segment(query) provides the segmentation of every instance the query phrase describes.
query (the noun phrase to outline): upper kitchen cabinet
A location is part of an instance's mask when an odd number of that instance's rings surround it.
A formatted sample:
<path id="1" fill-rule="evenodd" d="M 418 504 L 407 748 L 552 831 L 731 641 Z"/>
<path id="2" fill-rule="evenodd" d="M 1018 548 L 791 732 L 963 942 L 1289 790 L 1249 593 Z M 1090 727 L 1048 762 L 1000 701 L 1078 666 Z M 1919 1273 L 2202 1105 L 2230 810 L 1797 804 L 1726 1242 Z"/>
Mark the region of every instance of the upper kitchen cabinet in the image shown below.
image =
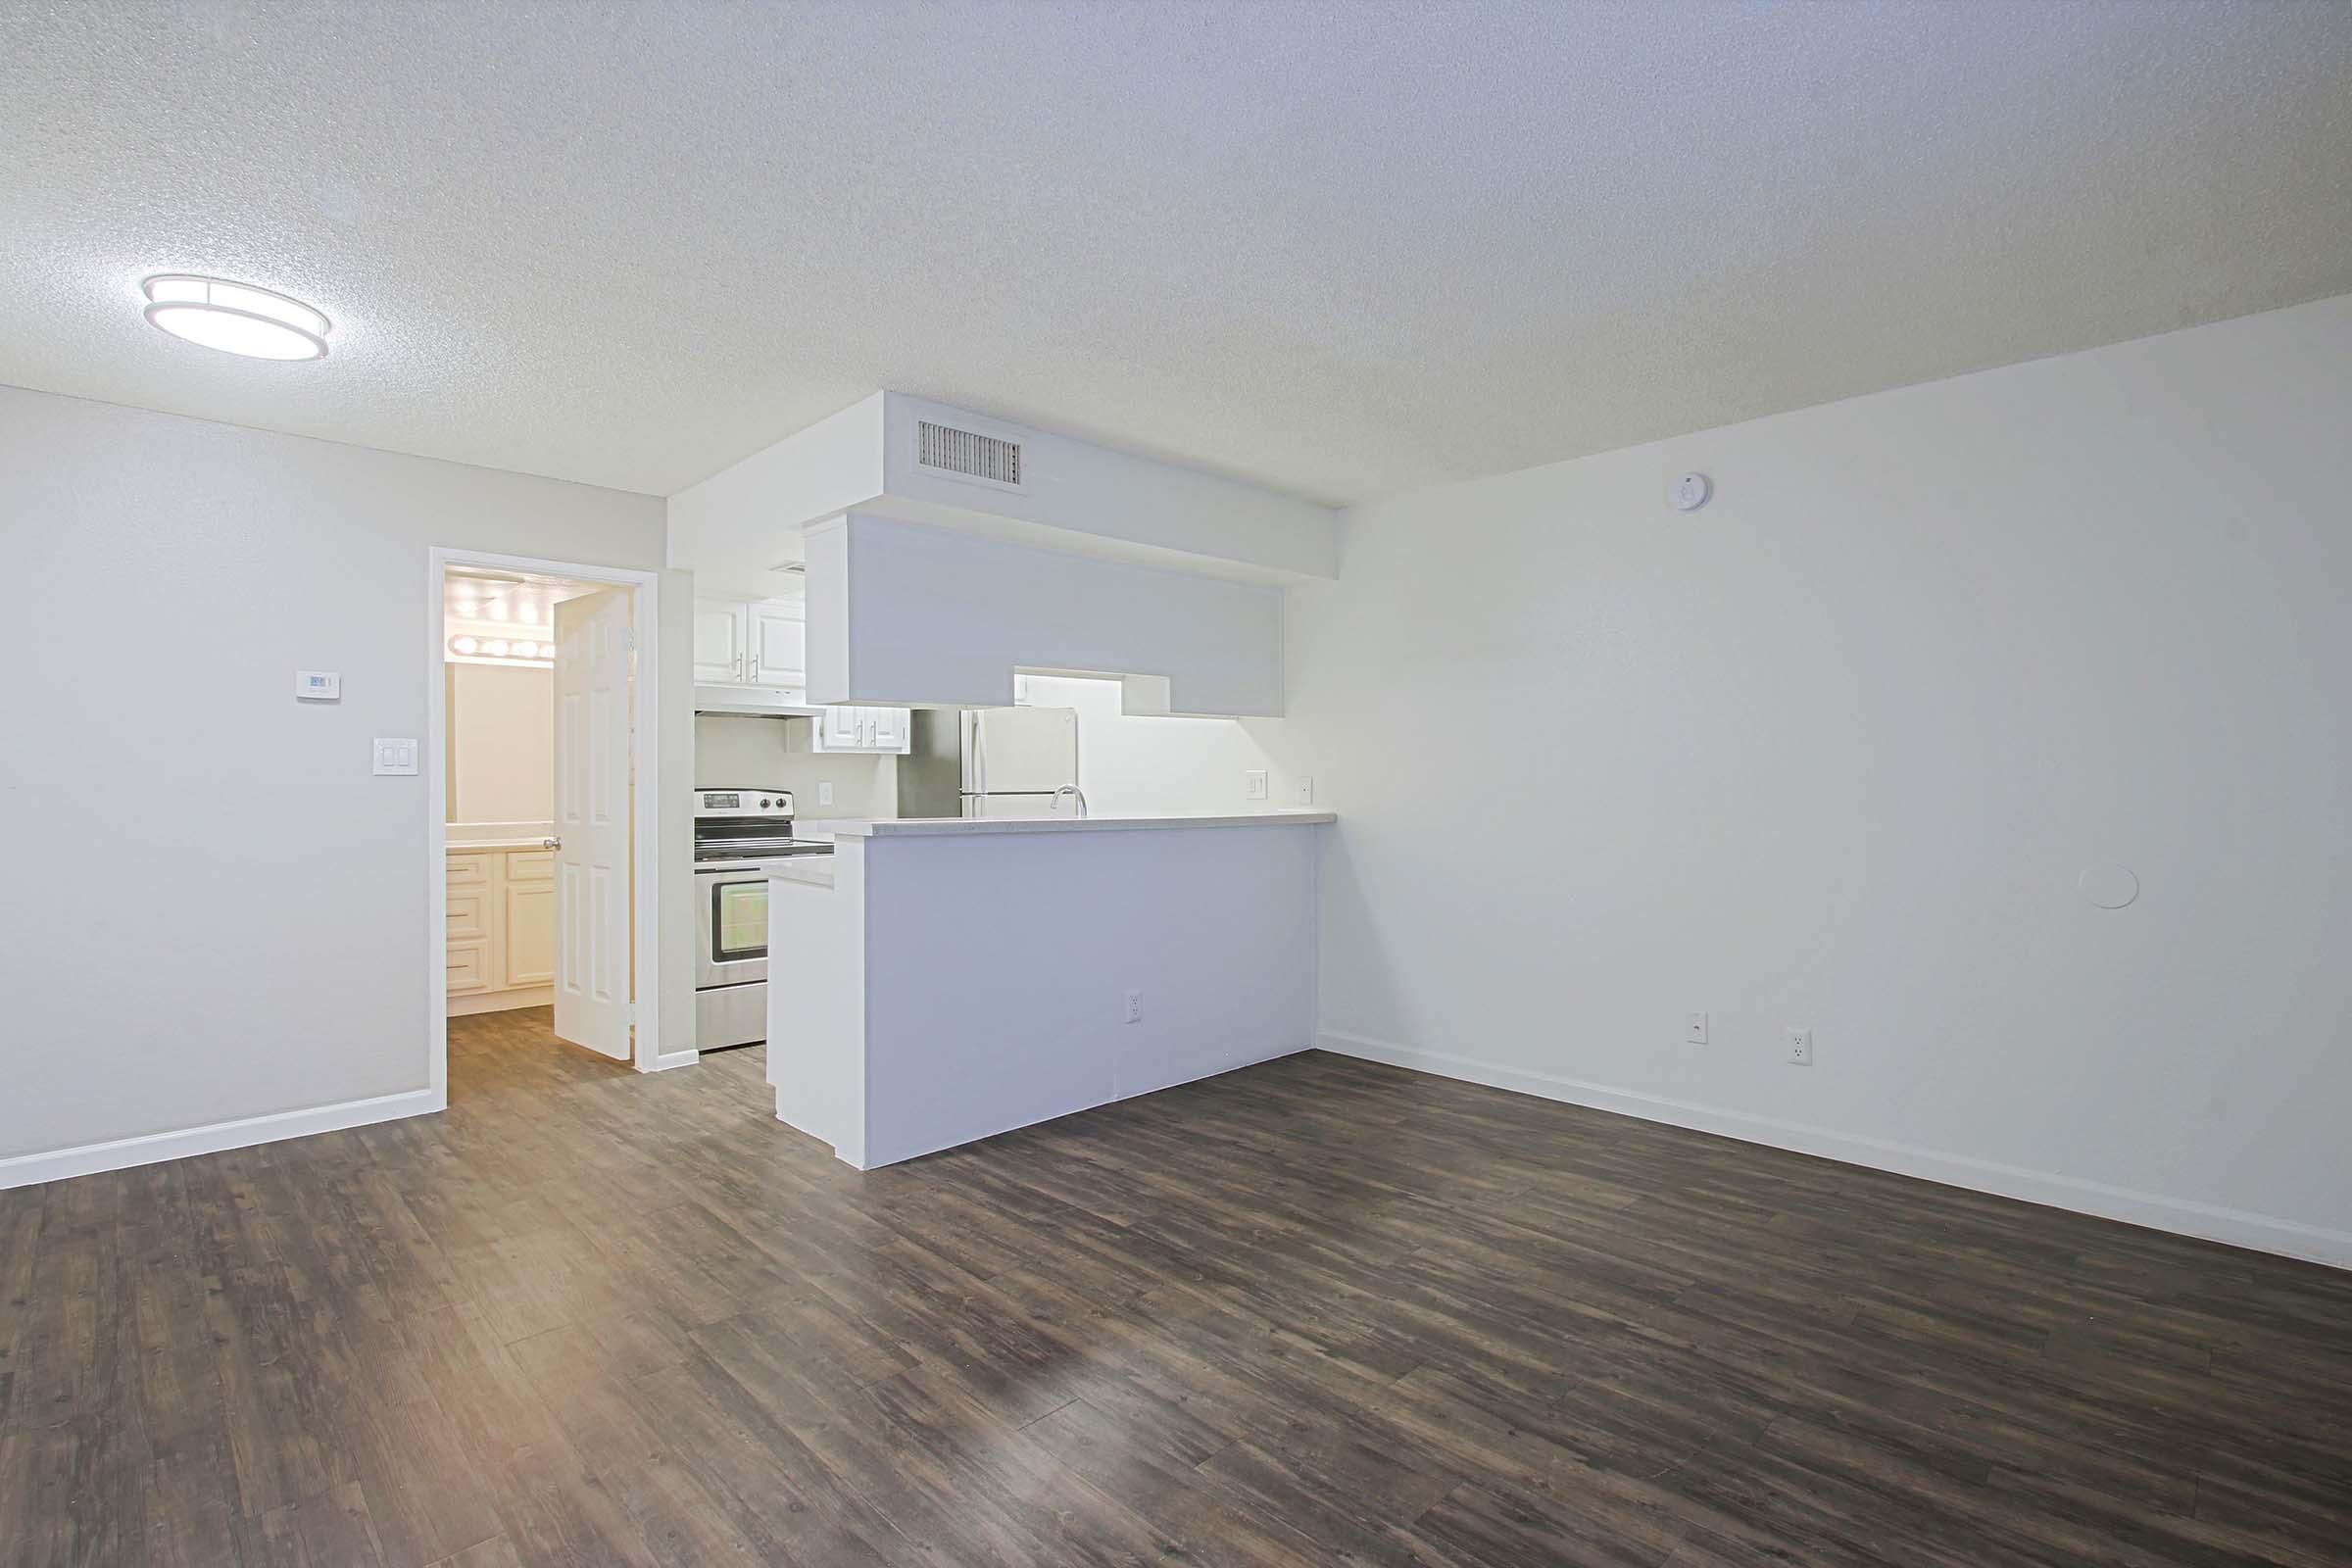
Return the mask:
<path id="1" fill-rule="evenodd" d="M 812 737 L 813 750 L 826 753 L 853 752 L 908 754 L 910 750 L 910 710 L 894 707 L 843 706 L 825 708 L 814 725 Z"/>
<path id="2" fill-rule="evenodd" d="M 694 668 L 696 684 L 738 685 L 798 688 L 805 684 L 806 631 L 801 606 L 784 602 L 753 602 L 697 596 L 694 616 Z"/>
<path id="3" fill-rule="evenodd" d="M 779 606 L 757 604 L 750 606 L 750 656 L 754 684 L 798 687 L 805 685 L 806 654 L 806 624 L 797 606 L 789 612 Z"/>
<path id="4" fill-rule="evenodd" d="M 693 658 L 696 683 L 739 683 L 745 679 L 749 625 L 749 604 L 697 597 L 693 622 Z"/>

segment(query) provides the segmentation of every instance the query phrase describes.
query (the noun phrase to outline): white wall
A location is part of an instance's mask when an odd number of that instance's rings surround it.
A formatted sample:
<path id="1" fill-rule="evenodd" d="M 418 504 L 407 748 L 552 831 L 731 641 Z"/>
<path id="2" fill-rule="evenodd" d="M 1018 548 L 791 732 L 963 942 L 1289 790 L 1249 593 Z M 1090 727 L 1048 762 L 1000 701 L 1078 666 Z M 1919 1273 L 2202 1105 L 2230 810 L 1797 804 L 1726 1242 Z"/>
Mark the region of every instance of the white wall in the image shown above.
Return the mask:
<path id="1" fill-rule="evenodd" d="M 659 1041 L 663 1056 L 673 1063 L 689 1062 L 695 1046 L 696 1012 L 693 987 L 698 961 L 700 889 L 693 872 L 693 819 L 691 800 L 695 765 L 692 655 L 695 578 L 683 570 L 662 571 L 657 588 L 659 644 L 658 739 L 660 786 L 666 806 L 659 829 L 661 839 Z"/>
<path id="2" fill-rule="evenodd" d="M 807 1074 L 771 1055 L 779 1115 L 830 1143 L 849 1161 L 868 1168 L 1308 1048 L 1314 1038 L 1316 857 L 1324 827 L 1298 823 L 1141 830 L 1101 828 L 843 838 L 837 842 L 832 890 L 771 883 L 772 1005 L 790 1018 Z M 1125 1021 L 1124 996 L 1140 992 L 1141 1017 Z"/>
<path id="3" fill-rule="evenodd" d="M 871 509 L 910 520 L 958 527 L 1021 543 L 1185 570 L 1200 570 L 1251 581 L 1280 582 L 1335 576 L 1338 566 L 1336 514 L 1331 508 L 1245 482 L 896 393 L 883 394 L 886 499 Z M 918 424 L 927 419 L 1016 442 L 1022 447 L 1024 488 L 1018 493 L 937 473 L 916 465 Z"/>
<path id="4" fill-rule="evenodd" d="M 369 776 L 370 738 L 424 735 L 440 587 L 427 579 L 431 544 L 639 568 L 662 564 L 663 510 L 660 500 L 0 387 L 1 519 L 17 591 L 10 660 L 1 664 L 0 852 L 13 895 L 0 909 L 0 993 L 11 1002 L 0 1118 L 0 1158 L 415 1093 L 426 1086 L 427 779 Z M 662 835 L 663 1027 L 672 1050 L 691 1041 L 693 927 L 688 817 L 675 810 Z M 683 802 L 692 760 L 687 578 L 664 577 L 662 781 Z M 340 670 L 340 704 L 296 703 L 296 668 Z M 95 858 L 90 832 L 138 841 L 129 858 Z M 0 1167 L 0 1181 L 24 1179 L 30 1162 Z"/>
<path id="5" fill-rule="evenodd" d="M 802 559 L 802 527 L 880 496 L 884 483 L 884 397 L 879 391 L 829 417 L 785 438 L 667 499 L 667 563 L 673 567 L 694 572 L 700 592 L 763 599 L 777 595 L 783 583 L 777 566 Z"/>
<path id="6" fill-rule="evenodd" d="M 899 394 L 878 392 L 677 494 L 669 502 L 669 564 L 695 571 L 703 592 L 769 597 L 778 564 L 803 559 L 803 529 L 853 509 L 1060 551 L 1273 584 L 1335 574 L 1337 564 L 1336 514 L 1332 509 L 1233 479 Z M 1018 492 L 926 470 L 915 464 L 918 424 L 935 420 L 1021 444 L 1024 485 Z"/>
<path id="7" fill-rule="evenodd" d="M 890 817 L 898 813 L 896 755 L 813 752 L 811 719 L 701 713 L 696 720 L 696 777 L 699 786 L 746 784 L 780 788 L 794 792 L 796 819 L 806 822 L 827 817 Z M 820 800 L 820 786 L 830 783 L 834 796 L 829 804 Z"/>
<path id="8" fill-rule="evenodd" d="M 811 702 L 1000 707 L 1011 703 L 1015 668 L 1143 674 L 1164 679 L 1167 706 L 1177 712 L 1272 715 L 1282 712 L 1282 590 L 1046 550 L 855 513 L 811 528 L 808 535 L 808 690 Z"/>
<path id="9" fill-rule="evenodd" d="M 553 722 L 554 683 L 552 668 L 533 665 L 503 665 L 451 662 L 447 667 L 448 790 L 445 809 L 452 823 L 552 823 L 554 761 Z"/>
<path id="10" fill-rule="evenodd" d="M 2155 1224 L 2352 1263 L 2352 1161 L 2343 1152 L 2352 1057 L 2343 976 L 2352 931 L 2352 297 L 1848 402 L 1365 507 L 1348 518 L 1342 580 L 1293 591 L 1288 766 L 1312 771 L 1340 821 L 1324 859 L 1323 1028 L 1337 1048 Z M 2145 891 L 2124 910 L 2091 907 L 2076 879 L 2102 861 L 2130 865 Z M 1718 498 L 1689 516 L 1663 503 L 1670 477 L 1694 466 L 1714 475 Z M 1792 1022 L 1817 1030 L 1817 1066 L 1784 1066 L 1778 1033 Z M 1680 1041 L 1691 1009 L 1712 1014 L 1707 1046 Z"/>
<path id="11" fill-rule="evenodd" d="M 1208 718 L 1130 714 L 1121 710 L 1120 683 L 1109 679 L 1028 675 L 1019 679 L 1020 700 L 1030 706 L 1074 709 L 1078 713 L 1079 782 L 1093 813 L 1104 815 L 1171 814 L 1198 811 L 1267 809 L 1294 804 L 1289 794 L 1252 801 L 1245 795 L 1245 772 L 1275 768 L 1264 737 L 1279 737 L 1284 720 Z"/>

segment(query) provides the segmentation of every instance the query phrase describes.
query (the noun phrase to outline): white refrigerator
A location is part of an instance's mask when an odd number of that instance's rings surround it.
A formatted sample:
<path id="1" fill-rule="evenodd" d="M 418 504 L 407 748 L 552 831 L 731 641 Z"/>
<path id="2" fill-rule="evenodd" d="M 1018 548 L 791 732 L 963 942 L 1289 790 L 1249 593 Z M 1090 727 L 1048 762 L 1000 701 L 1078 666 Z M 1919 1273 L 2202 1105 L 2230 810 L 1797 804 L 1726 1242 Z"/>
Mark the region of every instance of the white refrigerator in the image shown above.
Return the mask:
<path id="1" fill-rule="evenodd" d="M 1074 709 L 1019 707 L 964 710 L 961 715 L 961 774 L 958 791 L 960 814 L 965 817 L 1034 817 L 1054 814 L 1058 791 L 1078 784 L 1077 714 Z"/>

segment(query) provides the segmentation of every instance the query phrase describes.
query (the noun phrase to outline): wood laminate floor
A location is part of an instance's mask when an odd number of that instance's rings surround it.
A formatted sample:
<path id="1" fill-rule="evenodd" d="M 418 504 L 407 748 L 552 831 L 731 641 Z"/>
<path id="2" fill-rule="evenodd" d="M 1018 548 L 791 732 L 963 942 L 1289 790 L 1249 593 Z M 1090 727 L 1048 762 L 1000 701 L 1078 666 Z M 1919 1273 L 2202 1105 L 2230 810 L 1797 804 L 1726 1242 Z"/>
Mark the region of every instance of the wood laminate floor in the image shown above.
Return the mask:
<path id="1" fill-rule="evenodd" d="M 1298 1056 L 863 1176 L 773 1121 L 756 1049 L 650 1079 L 559 1044 L 534 1011 L 454 1020 L 447 1114 L 0 1194 L 0 1549 L 13 1564 L 1128 1564 L 2001 1565 L 2352 1563 L 2352 1276 L 1322 1054 Z"/>

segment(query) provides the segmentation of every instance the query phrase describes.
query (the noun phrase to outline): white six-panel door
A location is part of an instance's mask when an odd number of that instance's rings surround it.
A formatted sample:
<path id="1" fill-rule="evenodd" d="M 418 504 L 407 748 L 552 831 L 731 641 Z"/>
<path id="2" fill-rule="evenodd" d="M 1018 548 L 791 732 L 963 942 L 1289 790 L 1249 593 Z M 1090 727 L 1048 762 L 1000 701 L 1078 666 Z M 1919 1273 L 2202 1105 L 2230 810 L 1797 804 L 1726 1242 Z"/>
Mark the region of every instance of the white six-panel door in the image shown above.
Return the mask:
<path id="1" fill-rule="evenodd" d="M 557 946 L 554 1011 L 556 1034 L 622 1060 L 631 1057 L 631 999 L 630 592 L 612 589 L 559 603 L 555 608 L 556 649 L 555 778 Z"/>

